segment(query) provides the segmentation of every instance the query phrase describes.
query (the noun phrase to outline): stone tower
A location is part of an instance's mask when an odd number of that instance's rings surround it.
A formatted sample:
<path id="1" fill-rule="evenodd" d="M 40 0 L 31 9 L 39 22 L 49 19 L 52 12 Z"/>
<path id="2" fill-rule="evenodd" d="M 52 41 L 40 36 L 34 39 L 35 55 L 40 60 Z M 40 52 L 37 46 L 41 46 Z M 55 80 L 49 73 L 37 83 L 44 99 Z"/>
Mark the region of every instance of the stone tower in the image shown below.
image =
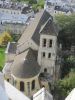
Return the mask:
<path id="1" fill-rule="evenodd" d="M 38 62 L 41 67 L 41 72 L 43 73 L 47 73 L 51 76 L 54 77 L 55 73 L 55 69 L 56 65 L 55 66 L 56 61 L 57 49 L 57 32 L 55 28 L 55 25 L 54 25 L 52 17 L 50 16 L 43 27 L 42 28 L 40 34 L 41 32 L 40 37 L 40 44 L 38 52 Z"/>

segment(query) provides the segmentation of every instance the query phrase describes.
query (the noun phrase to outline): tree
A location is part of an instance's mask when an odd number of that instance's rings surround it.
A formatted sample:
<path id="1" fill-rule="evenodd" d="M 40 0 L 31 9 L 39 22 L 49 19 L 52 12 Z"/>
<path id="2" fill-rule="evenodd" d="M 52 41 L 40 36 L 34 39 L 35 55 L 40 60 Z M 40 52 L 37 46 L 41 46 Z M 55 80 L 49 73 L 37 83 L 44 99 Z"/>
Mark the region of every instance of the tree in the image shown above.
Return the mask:
<path id="1" fill-rule="evenodd" d="M 44 8 L 44 2 L 45 4 L 44 0 L 38 0 L 38 4 L 37 2 L 38 6 L 40 6 L 40 8 Z"/>
<path id="2" fill-rule="evenodd" d="M 63 79 L 58 81 L 57 83 L 56 81 L 55 88 L 56 94 L 57 94 L 59 99 L 57 100 L 65 100 L 61 98 L 64 98 L 70 93 L 73 88 L 75 88 L 75 69 L 71 71 L 68 76 Z"/>
<path id="3" fill-rule="evenodd" d="M 44 8 L 44 0 L 38 0 L 36 4 L 33 3 L 32 6 L 33 10 L 36 12 L 43 8 Z"/>
<path id="4" fill-rule="evenodd" d="M 71 45 L 75 43 L 75 14 L 73 15 L 68 15 L 70 16 L 64 15 L 56 15 L 55 18 L 57 20 L 57 24 L 61 27 L 61 30 L 60 30 L 58 38 L 59 42 L 61 42 L 63 46 L 63 49 L 70 49 Z"/>
<path id="5" fill-rule="evenodd" d="M 29 0 L 29 4 L 37 4 L 37 0 Z"/>
<path id="6" fill-rule="evenodd" d="M 12 41 L 12 37 L 11 36 L 8 32 L 6 32 L 2 33 L 2 35 L 0 37 L 0 45 L 5 45 L 10 41 Z"/>
<path id="7" fill-rule="evenodd" d="M 73 15 L 68 15 L 70 16 L 64 15 L 56 15 L 55 17 L 56 21 L 60 28 L 60 33 L 59 31 L 58 39 L 59 43 L 62 43 L 62 54 L 63 64 L 61 69 L 62 73 L 61 71 L 62 75 L 62 79 L 55 83 L 55 90 L 54 90 L 56 95 L 58 96 L 58 99 L 55 100 L 64 100 L 64 99 L 68 94 L 75 86 L 75 56 L 72 56 L 70 50 L 70 49 L 73 43 L 74 45 L 75 43 L 75 14 Z"/>
<path id="8" fill-rule="evenodd" d="M 16 42 L 18 42 L 19 38 L 20 40 L 21 34 L 18 34 L 14 33 L 16 34 L 11 34 L 12 40 Z"/>

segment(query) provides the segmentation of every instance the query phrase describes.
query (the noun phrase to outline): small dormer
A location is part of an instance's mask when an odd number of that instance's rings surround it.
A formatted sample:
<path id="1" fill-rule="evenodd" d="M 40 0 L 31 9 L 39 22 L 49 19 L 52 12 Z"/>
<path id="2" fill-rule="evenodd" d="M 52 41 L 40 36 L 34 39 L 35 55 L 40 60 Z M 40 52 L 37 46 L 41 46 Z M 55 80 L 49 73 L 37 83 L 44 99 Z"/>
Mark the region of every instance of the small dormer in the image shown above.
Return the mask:
<path id="1" fill-rule="evenodd" d="M 55 64 L 56 56 L 57 42 L 57 31 L 53 22 L 53 19 L 49 18 L 45 24 L 45 25 L 41 27 L 43 27 L 40 33 L 40 44 L 38 54 L 38 61 L 39 65 L 43 66 L 42 67 L 42 72 L 46 71 L 45 70 L 52 75 L 53 75 Z"/>

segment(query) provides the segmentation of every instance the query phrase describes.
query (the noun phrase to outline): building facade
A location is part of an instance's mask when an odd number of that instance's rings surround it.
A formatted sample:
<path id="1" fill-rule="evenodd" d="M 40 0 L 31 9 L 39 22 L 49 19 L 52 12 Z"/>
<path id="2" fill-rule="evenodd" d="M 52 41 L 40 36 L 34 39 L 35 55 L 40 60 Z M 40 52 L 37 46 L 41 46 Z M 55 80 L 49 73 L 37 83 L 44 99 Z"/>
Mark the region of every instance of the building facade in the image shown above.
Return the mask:
<path id="1" fill-rule="evenodd" d="M 32 100 L 40 100 L 38 99 L 45 100 L 43 99 L 48 100 L 53 100 L 53 96 L 44 88 L 40 89 L 36 94 L 35 92 L 33 96 L 32 97 L 32 98 L 33 99 L 29 98 L 21 92 L 8 82 L 5 80 L 4 79 L 3 73 L 0 72 L 0 100 L 30 100 L 34 99 Z M 16 96 L 16 94 L 17 94 L 17 95 Z"/>
<path id="2" fill-rule="evenodd" d="M 6 59 L 6 63 L 3 69 L 3 71 L 4 75 L 7 80 L 8 81 L 25 94 L 30 97 L 40 89 L 40 88 L 45 87 L 46 87 L 47 90 L 50 90 L 49 85 L 49 83 L 52 84 L 54 83 L 56 79 L 58 79 L 59 72 L 60 71 L 55 69 L 60 69 L 60 65 L 57 65 L 57 59 L 56 61 L 57 55 L 57 47 L 58 49 L 57 41 L 58 31 L 53 21 L 53 19 L 51 15 L 46 11 L 42 11 L 44 10 L 40 11 L 36 14 L 33 20 L 30 21 L 29 24 L 25 30 L 23 34 L 17 43 L 12 43 L 8 44 L 9 46 L 7 48 L 6 53 L 7 57 Z M 8 76 L 10 77 L 7 77 Z"/>

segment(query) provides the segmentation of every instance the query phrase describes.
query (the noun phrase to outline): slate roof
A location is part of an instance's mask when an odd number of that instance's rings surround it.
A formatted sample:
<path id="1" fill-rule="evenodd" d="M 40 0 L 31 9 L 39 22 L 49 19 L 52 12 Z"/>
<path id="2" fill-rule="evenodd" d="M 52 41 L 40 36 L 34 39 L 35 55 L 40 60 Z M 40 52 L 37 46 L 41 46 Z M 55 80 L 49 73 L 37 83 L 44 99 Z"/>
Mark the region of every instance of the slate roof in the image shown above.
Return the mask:
<path id="1" fill-rule="evenodd" d="M 54 23 L 53 23 L 51 19 L 49 19 L 47 23 L 44 27 L 42 31 L 41 30 L 41 34 L 51 35 L 56 36 L 57 34 L 57 30 Z"/>
<path id="2" fill-rule="evenodd" d="M 18 42 L 19 45 L 23 43 L 25 43 L 29 40 L 30 40 L 35 31 L 38 24 L 40 20 L 40 18 L 41 18 L 44 11 L 40 11 L 40 12 L 36 14 L 34 20 L 31 20 L 29 23 L 29 24 L 22 35 Z"/>
<path id="3" fill-rule="evenodd" d="M 30 78 L 36 76 L 38 73 L 39 75 L 40 70 L 40 66 L 39 66 L 35 57 L 34 51 L 30 48 L 28 49 L 24 52 L 16 56 L 13 63 L 11 73 L 15 76 L 19 78 Z"/>
<path id="4" fill-rule="evenodd" d="M 39 42 L 40 38 L 40 31 L 41 27 L 45 24 L 48 19 L 52 17 L 51 16 L 47 11 L 44 11 L 39 21 L 39 23 L 38 23 L 36 28 L 32 37 L 32 40 L 37 44 L 39 44 L 40 40 Z"/>
<path id="5" fill-rule="evenodd" d="M 52 16 L 47 11 L 43 10 L 42 11 L 39 11 L 39 13 L 36 14 L 34 20 L 31 20 L 29 24 L 29 26 L 27 26 L 27 28 L 25 30 L 22 36 L 21 36 L 21 38 L 19 39 L 18 44 L 21 45 L 20 49 L 22 50 L 22 47 L 24 49 L 25 47 L 23 47 L 24 43 L 26 45 L 25 43 L 27 43 L 27 41 L 29 41 L 31 38 L 38 46 L 40 42 L 40 31 L 42 27 L 44 27 L 44 25 L 46 24 L 49 19 L 52 19 L 53 21 Z M 49 31 L 51 32 L 50 30 L 51 28 L 50 29 L 48 27 Z M 50 35 L 54 35 L 54 33 Z M 49 23 L 49 24 L 52 24 L 52 23 Z M 50 27 L 51 25 L 49 25 Z M 55 27 L 55 26 L 52 26 Z M 56 31 L 56 30 L 53 30 Z M 55 29 L 55 28 L 54 28 Z M 23 45 L 22 44 L 23 44 Z"/>
<path id="6" fill-rule="evenodd" d="M 5 52 L 6 53 L 16 54 L 16 48 L 17 44 L 14 42 L 9 42 L 7 48 Z"/>

